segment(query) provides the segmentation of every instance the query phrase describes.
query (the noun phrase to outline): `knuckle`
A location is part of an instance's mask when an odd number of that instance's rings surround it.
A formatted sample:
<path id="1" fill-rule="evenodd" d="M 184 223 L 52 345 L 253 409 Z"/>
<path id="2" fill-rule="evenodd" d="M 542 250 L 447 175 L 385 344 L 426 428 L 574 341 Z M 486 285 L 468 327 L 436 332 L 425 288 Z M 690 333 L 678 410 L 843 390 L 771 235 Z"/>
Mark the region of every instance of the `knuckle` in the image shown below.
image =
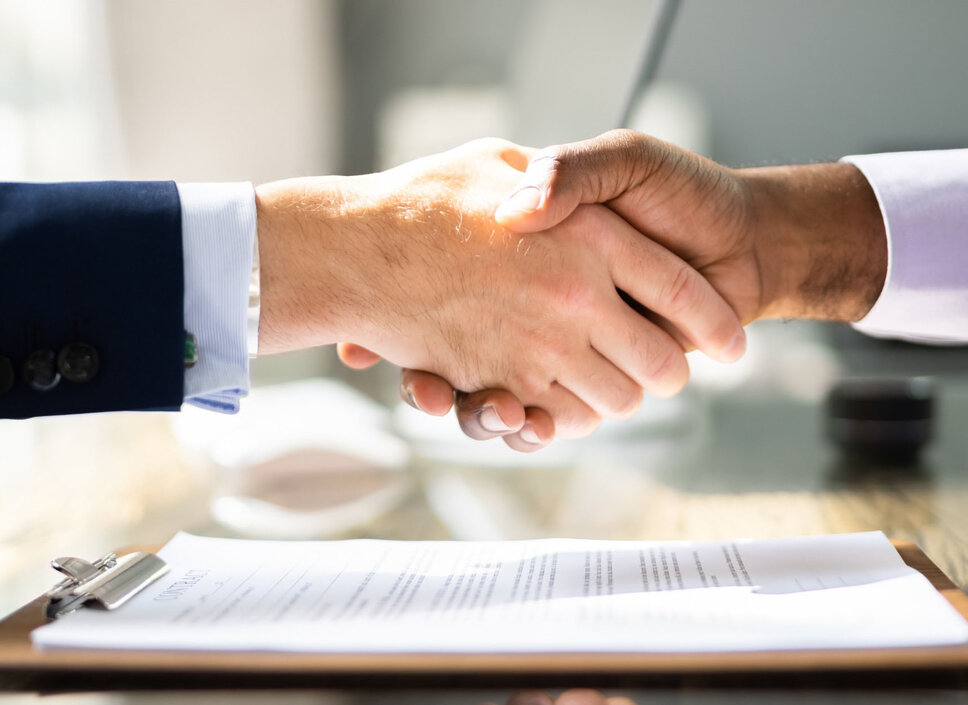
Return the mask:
<path id="1" fill-rule="evenodd" d="M 614 128 L 602 134 L 601 139 L 608 142 L 627 143 L 637 142 L 644 134 L 628 128 Z"/>
<path id="2" fill-rule="evenodd" d="M 543 375 L 533 370 L 527 369 L 516 371 L 513 377 L 513 388 L 512 392 L 520 399 L 522 403 L 527 404 L 545 395 L 550 387 L 550 381 Z"/>
<path id="3" fill-rule="evenodd" d="M 542 371 L 555 370 L 557 364 L 566 360 L 571 353 L 572 346 L 567 333 L 563 333 L 559 328 L 557 323 L 545 322 L 544 324 L 530 331 L 523 359 L 522 370 L 534 371 L 539 377 Z"/>
<path id="4" fill-rule="evenodd" d="M 679 266 L 673 277 L 664 288 L 660 295 L 660 299 L 671 316 L 688 312 L 696 306 L 700 297 L 700 284 L 699 275 L 687 265 L 683 264 Z"/>
<path id="5" fill-rule="evenodd" d="M 601 136 L 601 142 L 603 149 L 611 154 L 613 158 L 625 167 L 623 177 L 631 179 L 641 179 L 654 171 L 657 165 L 668 152 L 667 145 L 659 140 L 645 133 L 625 128 L 618 128 L 610 131 Z"/>
<path id="6" fill-rule="evenodd" d="M 645 135 L 642 133 L 626 128 L 618 128 L 609 131 L 602 136 L 602 142 L 613 147 L 618 154 L 628 159 L 636 157 L 641 149 L 641 144 Z"/>
<path id="7" fill-rule="evenodd" d="M 540 348 L 535 349 L 535 353 L 540 356 L 541 362 L 554 370 L 561 370 L 567 366 L 574 355 L 574 346 L 570 340 L 565 336 L 557 335 L 552 335 L 545 338 Z"/>
<path id="8" fill-rule="evenodd" d="M 554 300 L 555 298 L 555 309 L 569 316 L 580 315 L 586 315 L 594 312 L 596 308 L 597 296 L 595 290 L 582 280 L 559 280 L 555 285 Z"/>
<path id="9" fill-rule="evenodd" d="M 472 151 L 487 153 L 499 153 L 511 146 L 510 142 L 501 138 L 495 137 L 483 137 L 469 141 L 466 146 Z"/>
<path id="10" fill-rule="evenodd" d="M 684 386 L 687 375 L 687 369 L 682 351 L 667 347 L 650 356 L 647 362 L 646 375 L 656 388 L 661 389 L 673 387 L 681 380 L 676 391 Z"/>

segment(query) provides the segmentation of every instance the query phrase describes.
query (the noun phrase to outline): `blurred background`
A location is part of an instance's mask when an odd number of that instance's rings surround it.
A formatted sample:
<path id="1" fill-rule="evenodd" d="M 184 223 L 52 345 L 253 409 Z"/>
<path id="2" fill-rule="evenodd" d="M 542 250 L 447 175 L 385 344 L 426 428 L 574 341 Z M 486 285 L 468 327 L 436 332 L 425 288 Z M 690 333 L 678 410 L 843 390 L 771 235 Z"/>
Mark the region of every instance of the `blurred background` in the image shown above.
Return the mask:
<path id="1" fill-rule="evenodd" d="M 850 153 L 968 146 L 967 4 L 958 0 L 684 0 L 674 15 L 652 81 L 640 68 L 656 32 L 660 3 L 629 0 L 0 0 L 0 180 L 172 179 L 182 181 L 263 181 L 303 175 L 371 172 L 481 136 L 507 136 L 541 145 L 585 136 L 582 125 L 616 126 L 625 112 L 630 124 L 734 167 L 836 159 Z M 587 441 L 561 443 L 527 458 L 504 452 L 499 440 L 480 444 L 461 438 L 454 419 L 426 419 L 397 406 L 397 371 L 384 363 L 366 373 L 342 370 L 329 349 L 255 360 L 253 395 L 237 418 L 188 409 L 181 414 L 116 414 L 0 422 L 0 613 L 7 613 L 54 582 L 46 560 L 61 554 L 90 558 L 121 545 L 162 543 L 179 529 L 221 535 L 311 538 L 357 536 L 482 539 L 559 535 L 650 539 L 770 536 L 875 529 L 918 541 L 963 586 L 968 580 L 967 482 L 968 354 L 964 349 L 929 349 L 865 339 L 844 326 L 768 321 L 752 326 L 747 358 L 728 368 L 691 355 L 693 382 L 682 396 L 666 402 L 648 400 L 637 418 L 607 427 Z M 842 378 L 929 375 L 935 383 L 934 439 L 919 458 L 878 465 L 844 457 L 824 440 L 825 394 Z"/>

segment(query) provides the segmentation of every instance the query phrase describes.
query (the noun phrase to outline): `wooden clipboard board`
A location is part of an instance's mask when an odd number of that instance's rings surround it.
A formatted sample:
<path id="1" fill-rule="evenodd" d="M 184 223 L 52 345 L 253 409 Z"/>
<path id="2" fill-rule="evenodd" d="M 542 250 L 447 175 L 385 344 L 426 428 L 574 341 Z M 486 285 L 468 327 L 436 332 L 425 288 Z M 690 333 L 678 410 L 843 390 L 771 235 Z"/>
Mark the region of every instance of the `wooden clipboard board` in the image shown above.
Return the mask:
<path id="1" fill-rule="evenodd" d="M 0 690 L 62 691 L 66 690 L 216 687 L 368 687 L 501 686 L 608 685 L 639 686 L 676 683 L 705 686 L 807 683 L 812 687 L 842 683 L 847 678 L 878 685 L 903 684 L 968 687 L 968 644 L 956 646 L 717 653 L 469 654 L 319 654 L 263 652 L 212 652 L 89 650 L 36 651 L 30 643 L 29 632 L 45 623 L 45 598 L 37 598 L 0 622 Z M 968 620 L 968 598 L 914 543 L 894 541 L 894 545 L 905 562 L 922 574 Z"/>

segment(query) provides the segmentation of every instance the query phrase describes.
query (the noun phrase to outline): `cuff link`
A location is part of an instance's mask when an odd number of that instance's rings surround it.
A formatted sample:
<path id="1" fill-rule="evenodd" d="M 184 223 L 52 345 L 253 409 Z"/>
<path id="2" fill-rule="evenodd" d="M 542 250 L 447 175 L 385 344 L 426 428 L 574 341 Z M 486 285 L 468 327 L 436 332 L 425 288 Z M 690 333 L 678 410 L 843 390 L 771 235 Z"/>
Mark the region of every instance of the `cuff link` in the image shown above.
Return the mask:
<path id="1" fill-rule="evenodd" d="M 184 359 L 184 368 L 192 368 L 198 361 L 198 349 L 196 337 L 191 333 L 185 330 Z"/>

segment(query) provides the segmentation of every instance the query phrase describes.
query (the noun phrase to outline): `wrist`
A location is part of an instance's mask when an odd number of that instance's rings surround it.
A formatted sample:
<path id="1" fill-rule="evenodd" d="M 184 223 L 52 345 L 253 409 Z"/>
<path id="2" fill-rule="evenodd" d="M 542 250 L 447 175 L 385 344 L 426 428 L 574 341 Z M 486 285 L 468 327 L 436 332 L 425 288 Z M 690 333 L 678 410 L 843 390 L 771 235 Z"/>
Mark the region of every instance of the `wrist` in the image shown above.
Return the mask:
<path id="1" fill-rule="evenodd" d="M 333 343 L 338 340 L 343 326 L 338 300 L 342 260 L 338 243 L 342 228 L 341 214 L 344 210 L 346 177 L 324 177 L 311 179 L 293 179 L 256 186 L 256 206 L 260 268 L 261 307 L 259 325 L 259 354 L 275 353 Z"/>
<path id="2" fill-rule="evenodd" d="M 887 243 L 882 215 L 870 185 L 857 168 L 849 164 L 824 164 L 747 169 L 736 172 L 748 186 L 752 208 L 752 240 L 763 288 L 763 300 L 758 318 L 808 318 L 839 321 L 858 321 L 870 310 L 882 290 L 887 268 Z"/>

